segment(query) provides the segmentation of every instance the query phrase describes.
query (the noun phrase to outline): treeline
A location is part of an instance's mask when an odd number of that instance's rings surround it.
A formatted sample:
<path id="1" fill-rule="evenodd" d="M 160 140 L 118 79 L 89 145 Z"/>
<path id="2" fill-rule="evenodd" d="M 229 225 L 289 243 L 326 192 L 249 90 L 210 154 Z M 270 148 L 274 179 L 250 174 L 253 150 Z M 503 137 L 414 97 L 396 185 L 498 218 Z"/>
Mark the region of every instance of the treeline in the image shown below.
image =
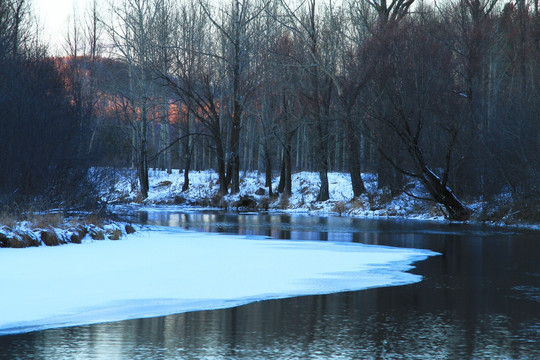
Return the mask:
<path id="1" fill-rule="evenodd" d="M 2 212 L 15 213 L 23 211 L 31 207 L 37 210 L 58 206 L 73 207 L 79 208 L 97 200 L 88 181 L 89 156 L 80 149 L 79 144 L 86 131 L 75 120 L 75 110 L 70 101 L 70 97 L 58 72 L 56 64 L 47 54 L 46 48 L 40 44 L 37 34 L 37 25 L 32 19 L 32 14 L 29 2 L 25 0 L 1 0 L 0 5 L 0 208 Z"/>
<path id="2" fill-rule="evenodd" d="M 355 196 L 365 193 L 361 172 L 378 173 L 379 185 L 396 194 L 404 192 L 413 178 L 422 183 L 428 198 L 443 205 L 451 219 L 468 219 L 470 211 L 460 199 L 489 199 L 502 193 L 509 194 L 517 201 L 532 200 L 536 205 L 540 196 L 540 20 L 537 0 L 509 2 L 498 0 L 455 0 L 432 4 L 410 0 L 377 1 L 305 1 L 232 0 L 216 2 L 201 0 L 124 0 L 102 4 L 95 1 L 83 15 L 74 15 L 66 37 L 68 54 L 60 67 L 77 129 L 84 129 L 78 152 L 92 155 L 94 165 L 135 166 L 142 199 L 148 195 L 148 167 L 184 169 L 185 187 L 189 186 L 189 170 L 212 168 L 218 173 L 221 195 L 240 191 L 240 170 L 265 170 L 270 192 L 291 193 L 291 172 L 302 170 L 318 171 L 322 182 L 317 200 L 329 199 L 327 172 L 335 170 L 350 172 Z M 281 174 L 278 189 L 270 188 L 273 172 Z"/>

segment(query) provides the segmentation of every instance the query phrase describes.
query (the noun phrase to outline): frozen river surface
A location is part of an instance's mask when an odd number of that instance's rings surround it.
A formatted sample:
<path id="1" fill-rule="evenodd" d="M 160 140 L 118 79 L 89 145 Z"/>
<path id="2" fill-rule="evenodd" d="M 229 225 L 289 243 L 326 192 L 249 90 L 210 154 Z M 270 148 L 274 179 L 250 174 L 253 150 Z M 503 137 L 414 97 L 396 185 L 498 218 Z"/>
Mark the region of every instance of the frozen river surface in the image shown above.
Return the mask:
<path id="1" fill-rule="evenodd" d="M 1 252 L 3 294 L 0 314 L 0 359 L 23 358 L 103 359 L 118 358 L 213 358 L 217 359 L 290 358 L 494 358 L 531 359 L 540 357 L 540 278 L 538 233 L 408 221 L 368 220 L 279 215 L 228 214 L 216 212 L 153 211 L 139 213 L 131 220 L 159 226 L 122 241 L 34 249 L 31 256 L 22 256 L 26 251 Z M 151 318 L 67 327 L 63 326 L 142 317 Z M 178 312 L 224 308 L 220 310 L 200 311 L 157 317 Z M 413 264 L 416 268 L 409 272 L 411 261 L 427 259 Z M 295 296 L 346 291 L 329 295 Z M 226 234 L 199 234 L 192 230 Z M 272 240 L 265 237 L 295 241 Z"/>

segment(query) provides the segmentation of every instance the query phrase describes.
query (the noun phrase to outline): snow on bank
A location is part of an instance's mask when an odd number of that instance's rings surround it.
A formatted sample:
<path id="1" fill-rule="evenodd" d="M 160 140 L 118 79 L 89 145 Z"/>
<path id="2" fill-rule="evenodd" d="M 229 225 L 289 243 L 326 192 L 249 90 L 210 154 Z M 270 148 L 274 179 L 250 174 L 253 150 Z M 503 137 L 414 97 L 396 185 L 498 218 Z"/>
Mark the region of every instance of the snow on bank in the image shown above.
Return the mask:
<path id="1" fill-rule="evenodd" d="M 108 221 L 104 221 L 98 225 L 88 222 L 83 219 L 63 219 L 60 221 L 49 222 L 46 217 L 39 221 L 40 224 L 35 224 L 29 221 L 24 221 L 18 222 L 14 220 L 10 220 L 10 226 L 0 224 L 0 248 L 19 248 L 43 246 L 54 246 L 72 243 L 80 244 L 88 239 L 99 240 L 103 240 L 106 238 L 110 240 L 118 240 L 123 236 L 135 232 L 135 230 L 131 225 Z"/>
<path id="2" fill-rule="evenodd" d="M 347 243 L 269 240 L 261 238 L 251 239 L 239 236 L 198 233 L 156 227 L 149 231 L 143 231 L 131 236 L 125 241 L 108 241 L 90 242 L 83 246 L 70 244 L 59 247 L 44 247 L 21 249 L 1 249 L 0 254 L 0 282 L 2 289 L 0 300 L 0 335 L 18 333 L 50 328 L 156 316 L 191 311 L 226 308 L 261 300 L 313 294 L 320 294 L 412 283 L 422 280 L 420 276 L 404 272 L 412 268 L 410 264 L 436 254 L 428 250 L 406 249 Z"/>
<path id="3" fill-rule="evenodd" d="M 177 170 L 173 170 L 172 174 L 154 169 L 149 172 L 150 189 L 148 198 L 144 200 L 144 205 L 165 204 L 211 207 L 223 207 L 234 208 L 237 201 L 242 197 L 248 196 L 253 198 L 257 204 L 258 209 L 294 213 L 306 213 L 318 215 L 334 214 L 358 217 L 396 217 L 426 220 L 447 221 L 441 205 L 420 198 L 430 198 L 419 182 L 410 182 L 407 187 L 412 197 L 405 193 L 393 197 L 385 190 L 378 189 L 377 176 L 373 174 L 361 174 L 368 193 L 354 199 L 351 180 L 348 173 L 328 172 L 330 200 L 318 203 L 316 199 L 320 185 L 319 173 L 311 172 L 300 172 L 292 174 L 292 196 L 282 196 L 270 198 L 265 185 L 265 175 L 254 172 L 241 172 L 240 185 L 240 193 L 219 198 L 217 195 L 219 187 L 217 174 L 211 170 L 190 172 L 190 186 L 188 191 L 181 192 L 184 181 L 183 174 Z M 111 191 L 104 191 L 104 198 L 113 203 L 131 203 L 137 199 L 137 181 L 134 171 L 126 170 L 116 181 Z M 473 211 L 472 222 L 476 221 L 497 226 L 522 226 L 532 229 L 540 230 L 540 224 L 523 222 L 512 218 L 513 213 L 509 213 L 498 220 L 489 220 L 490 216 L 485 216 L 486 209 L 490 212 L 500 211 L 498 206 L 494 207 L 481 202 L 467 204 Z M 279 181 L 279 177 L 274 177 L 272 188 L 276 191 Z M 501 210 L 504 216 L 504 202 Z"/>
<path id="4" fill-rule="evenodd" d="M 315 172 L 300 172 L 292 174 L 292 195 L 287 198 L 281 197 L 270 199 L 265 184 L 265 175 L 253 172 L 241 172 L 240 187 L 240 193 L 225 196 L 222 203 L 230 207 L 243 196 L 252 196 L 260 203 L 266 201 L 269 210 L 275 210 L 299 213 L 324 214 L 334 214 L 369 217 L 392 216 L 438 219 L 443 219 L 443 213 L 429 212 L 432 205 L 420 200 L 413 199 L 404 194 L 393 199 L 384 200 L 386 196 L 383 191 L 377 189 L 377 177 L 371 174 L 363 174 L 364 183 L 368 192 L 359 198 L 353 200 L 353 191 L 349 173 L 328 172 L 330 200 L 323 202 L 316 201 L 320 183 L 319 174 Z M 215 198 L 219 190 L 218 177 L 214 171 L 190 171 L 190 186 L 188 191 L 181 192 L 184 181 L 183 174 L 177 170 L 173 170 L 172 174 L 158 170 L 150 170 L 149 175 L 150 189 L 148 198 L 143 203 L 148 204 L 161 204 L 212 205 L 211 201 L 205 201 Z M 107 200 L 114 202 L 134 202 L 137 197 L 136 177 L 134 173 L 125 172 L 123 176 L 119 177 L 111 192 L 107 194 Z M 426 196 L 419 187 L 412 191 L 415 195 Z M 279 177 L 275 177 L 272 185 L 275 192 L 279 183 Z M 264 191 L 263 195 L 256 195 L 257 191 Z"/>

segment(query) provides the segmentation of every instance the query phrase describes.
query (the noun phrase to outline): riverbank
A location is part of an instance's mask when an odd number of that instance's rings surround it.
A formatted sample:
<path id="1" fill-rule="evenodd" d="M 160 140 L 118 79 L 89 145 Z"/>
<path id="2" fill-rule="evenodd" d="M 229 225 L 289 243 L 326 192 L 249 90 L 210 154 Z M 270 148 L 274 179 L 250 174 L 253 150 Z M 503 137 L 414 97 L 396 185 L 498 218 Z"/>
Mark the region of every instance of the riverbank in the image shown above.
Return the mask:
<path id="1" fill-rule="evenodd" d="M 103 202 L 111 204 L 176 205 L 248 211 L 266 211 L 309 214 L 322 216 L 331 215 L 371 218 L 400 218 L 448 222 L 443 207 L 425 199 L 427 195 L 418 183 L 409 184 L 407 192 L 393 197 L 388 191 L 378 188 L 377 177 L 372 174 L 362 174 L 367 192 L 360 197 L 354 198 L 349 174 L 332 172 L 328 174 L 329 180 L 330 200 L 322 202 L 315 201 L 320 183 L 318 174 L 313 172 L 300 172 L 292 175 L 292 196 L 281 194 L 270 196 L 266 187 L 264 175 L 256 172 L 242 172 L 240 194 L 218 196 L 218 175 L 212 171 L 195 171 L 190 173 L 190 185 L 188 191 L 182 191 L 185 176 L 177 169 L 170 174 L 160 170 L 149 170 L 150 187 L 149 198 L 141 200 L 135 174 L 131 169 L 115 173 L 112 183 L 102 189 Z M 35 215 L 26 220 L 19 220 L 3 215 L 0 221 L 0 247 L 17 248 L 39 246 L 50 246 L 104 239 L 117 240 L 136 230 L 132 226 L 105 220 L 80 217 L 65 217 L 55 212 Z M 485 201 L 467 202 L 467 206 L 474 211 L 469 222 L 500 226 L 524 227 L 540 231 L 540 214 L 539 201 L 523 204 L 514 204 L 509 196 L 502 196 L 490 202 Z M 279 176 L 273 179 L 272 189 L 277 189 Z"/>
<path id="2" fill-rule="evenodd" d="M 349 174 L 333 172 L 328 174 L 329 182 L 330 200 L 322 202 L 316 202 L 320 182 L 318 174 L 314 172 L 300 172 L 292 175 L 292 196 L 280 194 L 270 196 L 266 187 L 264 174 L 253 172 L 242 172 L 240 182 L 240 194 L 218 196 L 219 187 L 217 174 L 212 171 L 190 171 L 190 185 L 188 190 L 183 192 L 184 174 L 176 169 L 171 174 L 160 170 L 149 170 L 150 189 L 148 198 L 142 201 L 137 191 L 137 182 L 134 172 L 126 170 L 118 175 L 112 187 L 107 190 L 105 197 L 109 203 L 156 205 L 180 205 L 250 211 L 277 211 L 291 213 L 307 213 L 315 215 L 332 215 L 377 218 L 389 218 L 393 217 L 437 221 L 447 221 L 445 210 L 441 205 L 422 199 L 429 197 L 419 183 L 411 182 L 407 187 L 407 192 L 392 196 L 389 191 L 378 188 L 376 174 L 362 174 L 367 192 L 360 197 L 354 198 Z M 491 201 L 469 201 L 465 204 L 474 212 L 469 221 L 504 226 L 521 226 L 540 230 L 540 201 L 536 200 L 528 203 L 514 203 L 510 196 L 502 195 Z M 272 185 L 273 190 L 277 189 L 280 177 L 274 177 Z"/>
<path id="3" fill-rule="evenodd" d="M 0 221 L 0 248 L 20 248 L 46 246 L 57 246 L 71 243 L 78 244 L 95 240 L 119 240 L 124 236 L 135 232 L 135 228 L 131 225 L 92 217 L 65 217 L 60 213 L 51 212 L 43 214 L 32 214 L 25 220 L 20 221 L 13 217 L 7 215 L 3 215 Z"/>

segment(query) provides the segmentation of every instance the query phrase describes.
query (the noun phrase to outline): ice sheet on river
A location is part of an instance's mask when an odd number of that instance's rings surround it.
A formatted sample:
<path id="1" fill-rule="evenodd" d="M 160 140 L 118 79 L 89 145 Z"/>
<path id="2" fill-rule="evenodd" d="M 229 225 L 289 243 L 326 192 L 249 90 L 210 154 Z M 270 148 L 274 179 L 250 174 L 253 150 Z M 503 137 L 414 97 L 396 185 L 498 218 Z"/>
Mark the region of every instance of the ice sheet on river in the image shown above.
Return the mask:
<path id="1" fill-rule="evenodd" d="M 321 294 L 386 286 L 401 285 L 420 281 L 422 277 L 404 272 L 412 268 L 412 263 L 437 254 L 429 251 L 347 243 L 273 240 L 240 236 L 189 232 L 168 228 L 155 227 L 119 241 L 97 241 L 84 244 L 20 249 L 0 249 L 0 281 L 2 292 L 0 299 L 0 335 L 67 326 L 158 316 L 191 311 L 225 308 L 262 300 L 314 294 Z"/>

